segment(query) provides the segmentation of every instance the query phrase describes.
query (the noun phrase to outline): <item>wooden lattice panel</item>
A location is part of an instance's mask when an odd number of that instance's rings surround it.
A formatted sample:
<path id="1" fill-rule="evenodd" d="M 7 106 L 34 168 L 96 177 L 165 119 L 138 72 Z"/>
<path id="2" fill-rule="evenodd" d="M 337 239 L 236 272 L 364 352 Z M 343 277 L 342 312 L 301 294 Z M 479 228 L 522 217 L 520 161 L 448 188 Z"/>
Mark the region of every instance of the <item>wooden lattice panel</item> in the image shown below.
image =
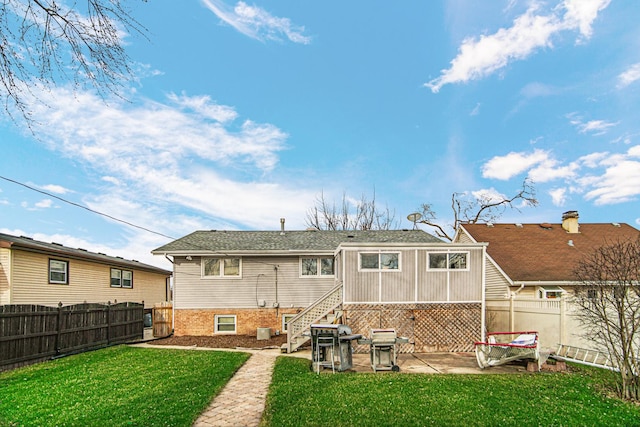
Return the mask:
<path id="1" fill-rule="evenodd" d="M 398 344 L 397 349 L 399 353 L 450 351 L 462 352 L 473 351 L 475 342 L 480 338 L 481 312 L 481 304 L 356 304 L 344 306 L 347 324 L 352 328 L 353 332 L 368 337 L 372 328 L 395 328 L 398 336 L 409 338 L 409 344 Z M 369 351 L 369 345 L 358 345 L 354 343 L 354 350 L 358 353 L 365 353 Z"/>
<path id="2" fill-rule="evenodd" d="M 422 306 L 415 311 L 415 352 L 422 352 L 447 351 L 462 352 L 473 351 L 475 342 L 480 339 L 481 319 L 481 304 L 432 304 Z"/>

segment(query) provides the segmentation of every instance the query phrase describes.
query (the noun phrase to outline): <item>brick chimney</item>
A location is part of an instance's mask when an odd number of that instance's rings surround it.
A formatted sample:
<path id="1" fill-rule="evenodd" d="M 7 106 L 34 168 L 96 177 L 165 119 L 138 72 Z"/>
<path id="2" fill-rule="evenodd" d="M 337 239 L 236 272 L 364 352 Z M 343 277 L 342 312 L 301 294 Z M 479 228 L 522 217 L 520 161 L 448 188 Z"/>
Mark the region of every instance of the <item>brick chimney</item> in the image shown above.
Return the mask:
<path id="1" fill-rule="evenodd" d="M 568 211 L 563 213 L 562 218 L 562 228 L 569 233 L 579 233 L 579 228 L 578 217 L 579 219 L 578 211 Z"/>

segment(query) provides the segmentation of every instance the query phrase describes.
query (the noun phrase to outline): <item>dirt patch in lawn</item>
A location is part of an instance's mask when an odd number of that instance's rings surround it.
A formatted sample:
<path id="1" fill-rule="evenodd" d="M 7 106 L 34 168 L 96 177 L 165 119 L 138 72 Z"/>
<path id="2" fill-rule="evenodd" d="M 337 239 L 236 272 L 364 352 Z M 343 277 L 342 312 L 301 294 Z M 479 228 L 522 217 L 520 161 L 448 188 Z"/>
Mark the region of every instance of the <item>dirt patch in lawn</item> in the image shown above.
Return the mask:
<path id="1" fill-rule="evenodd" d="M 193 346 L 211 348 L 245 348 L 252 349 L 275 348 L 280 348 L 281 345 L 286 342 L 286 335 L 281 335 L 273 336 L 269 339 L 265 340 L 257 340 L 256 336 L 246 335 L 220 335 L 218 336 L 174 336 L 154 341 L 153 342 L 154 345 L 165 345 L 188 346 Z"/>

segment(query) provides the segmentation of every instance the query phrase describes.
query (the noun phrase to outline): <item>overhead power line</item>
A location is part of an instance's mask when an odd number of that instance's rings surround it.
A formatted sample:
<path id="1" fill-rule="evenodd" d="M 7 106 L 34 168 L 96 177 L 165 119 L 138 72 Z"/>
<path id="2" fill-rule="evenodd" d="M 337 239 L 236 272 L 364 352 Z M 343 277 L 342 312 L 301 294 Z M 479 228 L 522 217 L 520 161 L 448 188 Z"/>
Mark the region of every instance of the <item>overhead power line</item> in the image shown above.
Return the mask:
<path id="1" fill-rule="evenodd" d="M 0 179 L 16 184 L 31 190 L 56 199 L 73 206 L 81 208 L 95 214 L 97 214 L 110 219 L 144 231 L 164 237 L 172 240 L 176 240 L 176 238 L 132 223 L 115 217 L 105 213 L 97 211 L 88 207 L 66 199 L 23 183 L 0 175 Z"/>

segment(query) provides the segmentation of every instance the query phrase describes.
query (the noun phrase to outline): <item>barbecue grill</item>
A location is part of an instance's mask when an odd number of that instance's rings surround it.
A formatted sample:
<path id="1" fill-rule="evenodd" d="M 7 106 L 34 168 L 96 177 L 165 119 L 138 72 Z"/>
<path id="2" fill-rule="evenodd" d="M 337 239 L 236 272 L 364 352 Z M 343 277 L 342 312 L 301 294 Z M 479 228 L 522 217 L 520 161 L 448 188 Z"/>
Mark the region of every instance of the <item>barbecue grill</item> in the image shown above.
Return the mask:
<path id="1" fill-rule="evenodd" d="M 401 337 L 397 337 L 395 329 L 371 329 L 370 338 L 357 340 L 359 344 L 366 344 L 370 345 L 370 355 L 371 365 L 374 372 L 381 370 L 391 370 L 395 372 L 401 370 L 396 363 L 397 357 L 396 344 L 408 342 L 408 338 Z"/>
<path id="2" fill-rule="evenodd" d="M 319 373 L 321 367 L 331 368 L 333 372 L 337 371 L 344 371 L 352 368 L 352 351 L 351 341 L 359 339 L 363 336 L 359 334 L 352 334 L 352 330 L 349 326 L 341 324 L 312 324 L 310 328 L 312 341 L 312 362 L 314 370 Z"/>

